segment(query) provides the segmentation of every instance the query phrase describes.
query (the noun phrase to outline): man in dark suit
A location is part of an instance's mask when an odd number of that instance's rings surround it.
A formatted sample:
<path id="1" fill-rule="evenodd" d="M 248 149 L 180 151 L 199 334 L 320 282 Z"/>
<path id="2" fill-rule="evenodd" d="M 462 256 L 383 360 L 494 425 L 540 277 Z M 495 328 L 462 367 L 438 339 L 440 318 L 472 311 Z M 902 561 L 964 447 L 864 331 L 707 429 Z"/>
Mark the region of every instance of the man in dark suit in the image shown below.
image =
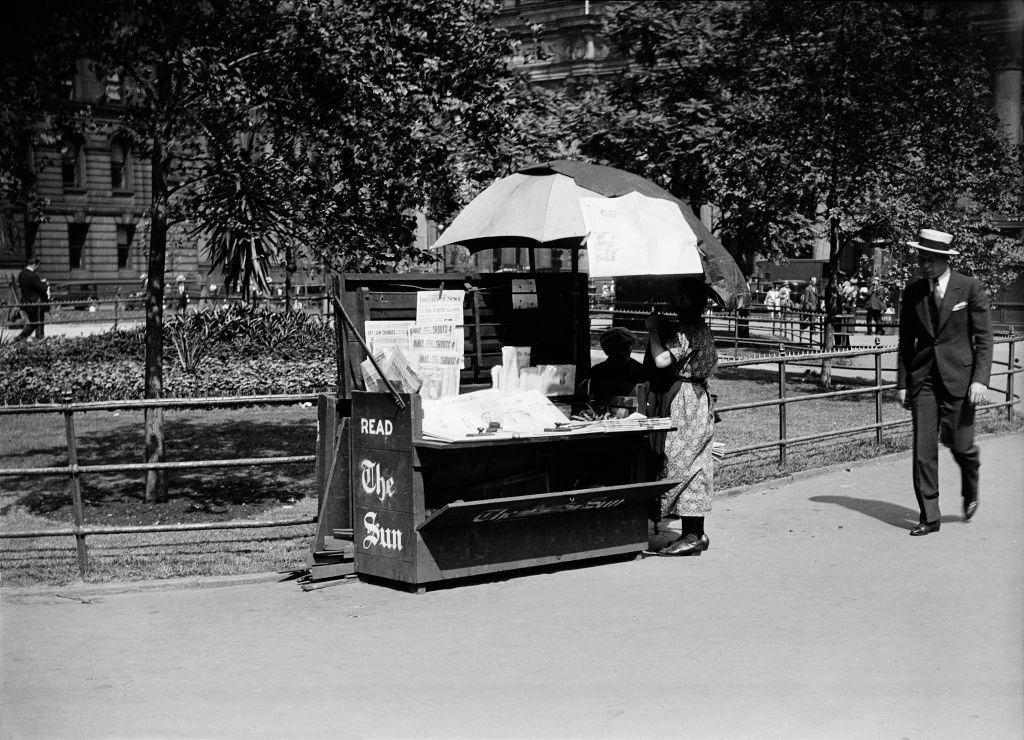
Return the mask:
<path id="1" fill-rule="evenodd" d="M 28 318 L 28 324 L 13 341 L 21 341 L 26 339 L 34 333 L 37 339 L 42 339 L 44 335 L 44 317 L 46 306 L 36 304 L 46 304 L 48 300 L 47 282 L 36 273 L 41 261 L 37 258 L 33 258 L 24 269 L 19 272 L 18 281 L 21 294 L 22 307 Z"/>
<path id="2" fill-rule="evenodd" d="M 975 279 L 950 270 L 949 258 L 958 254 L 951 246 L 952 235 L 936 230 L 922 229 L 916 242 L 909 242 L 917 251 L 923 279 L 907 284 L 901 305 L 897 384 L 899 401 L 912 411 L 914 439 L 913 460 L 913 483 L 920 510 L 919 524 L 909 532 L 915 537 L 940 530 L 938 477 L 938 441 L 949 447 L 960 468 L 964 518 L 968 522 L 978 509 L 979 450 L 974 441 L 975 406 L 986 401 L 993 354 L 993 339 L 988 297 L 981 283 Z"/>

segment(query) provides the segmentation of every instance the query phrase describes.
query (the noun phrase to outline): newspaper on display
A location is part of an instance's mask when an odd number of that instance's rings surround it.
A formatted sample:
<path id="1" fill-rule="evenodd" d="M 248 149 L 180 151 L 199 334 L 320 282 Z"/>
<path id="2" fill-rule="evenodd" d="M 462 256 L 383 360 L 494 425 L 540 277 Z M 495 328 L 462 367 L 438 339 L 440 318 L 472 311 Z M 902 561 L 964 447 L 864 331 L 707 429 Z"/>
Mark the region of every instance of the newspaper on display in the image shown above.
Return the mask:
<path id="1" fill-rule="evenodd" d="M 423 438 L 451 442 L 464 442 L 491 439 L 503 439 L 628 431 L 648 431 L 671 429 L 671 420 L 666 418 L 650 419 L 638 414 L 628 418 L 593 421 L 570 420 L 546 397 L 536 389 L 505 392 L 492 388 L 434 401 L 424 401 L 422 430 Z"/>
<path id="2" fill-rule="evenodd" d="M 364 335 L 373 355 L 384 371 L 384 377 L 392 381 L 401 381 L 403 392 L 419 393 L 430 400 L 458 395 L 460 386 L 460 371 L 464 366 L 463 304 L 465 296 L 465 290 L 431 291 L 417 292 L 416 321 L 365 321 Z M 380 390 L 384 384 L 369 359 L 360 365 L 367 390 Z"/>

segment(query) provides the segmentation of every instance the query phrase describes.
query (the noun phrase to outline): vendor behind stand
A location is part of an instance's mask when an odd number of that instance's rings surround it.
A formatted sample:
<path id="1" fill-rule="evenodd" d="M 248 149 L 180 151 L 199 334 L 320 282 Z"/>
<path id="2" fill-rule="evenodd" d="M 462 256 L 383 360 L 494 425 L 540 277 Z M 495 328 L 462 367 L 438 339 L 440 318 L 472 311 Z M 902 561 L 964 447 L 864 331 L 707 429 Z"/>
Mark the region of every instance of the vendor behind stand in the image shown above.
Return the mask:
<path id="1" fill-rule="evenodd" d="M 633 333 L 621 327 L 613 327 L 600 335 L 600 346 L 607 356 L 606 360 L 594 366 L 591 370 L 591 394 L 614 393 L 615 389 L 624 385 L 642 383 L 647 380 L 647 374 L 642 364 L 631 357 L 631 351 L 637 340 Z"/>
<path id="2" fill-rule="evenodd" d="M 709 390 L 707 381 L 717 367 L 718 360 L 714 337 L 702 316 L 708 299 L 703 277 L 687 276 L 678 281 L 675 310 L 679 320 L 674 324 L 664 315 L 653 311 L 646 321 L 650 341 L 646 360 L 651 370 L 651 394 L 648 405 L 654 405 L 652 416 L 671 416 L 674 428 L 664 437 L 662 479 L 678 479 L 686 481 L 662 495 L 660 519 L 680 519 L 681 537 L 660 550 L 658 555 L 673 556 L 699 555 L 709 547 L 709 540 L 704 530 L 704 519 L 711 509 L 713 494 L 713 471 L 714 399 Z"/>

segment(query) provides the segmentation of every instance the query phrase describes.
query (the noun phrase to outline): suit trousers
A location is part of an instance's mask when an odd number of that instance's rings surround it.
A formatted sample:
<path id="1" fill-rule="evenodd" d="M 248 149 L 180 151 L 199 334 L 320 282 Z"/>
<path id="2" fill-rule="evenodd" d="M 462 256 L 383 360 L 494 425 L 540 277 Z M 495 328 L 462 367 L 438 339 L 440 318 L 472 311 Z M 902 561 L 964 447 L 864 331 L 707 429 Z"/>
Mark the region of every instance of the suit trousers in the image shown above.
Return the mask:
<path id="1" fill-rule="evenodd" d="M 911 402 L 913 425 L 913 483 L 920 511 L 920 524 L 940 521 L 938 475 L 938 447 L 940 441 L 950 449 L 961 471 L 961 494 L 965 502 L 976 500 L 978 495 L 980 452 L 974 441 L 974 407 L 967 398 L 951 396 L 946 390 L 937 372 L 933 369 Z"/>
<path id="2" fill-rule="evenodd" d="M 14 341 L 20 341 L 26 339 L 34 333 L 37 339 L 42 339 L 44 336 L 44 319 L 45 315 L 43 306 L 23 305 L 22 309 L 27 316 L 28 322 L 21 332 L 15 337 Z"/>

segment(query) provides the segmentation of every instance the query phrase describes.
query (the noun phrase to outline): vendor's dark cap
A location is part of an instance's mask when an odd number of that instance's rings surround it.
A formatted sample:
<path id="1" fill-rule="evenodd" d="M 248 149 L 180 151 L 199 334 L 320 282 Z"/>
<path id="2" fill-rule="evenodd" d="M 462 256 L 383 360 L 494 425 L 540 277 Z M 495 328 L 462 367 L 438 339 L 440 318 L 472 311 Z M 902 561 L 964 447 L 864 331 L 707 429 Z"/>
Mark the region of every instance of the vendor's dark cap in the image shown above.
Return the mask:
<path id="1" fill-rule="evenodd" d="M 922 251 L 930 253 L 948 256 L 955 256 L 960 253 L 950 247 L 953 238 L 951 234 L 933 229 L 921 229 L 919 233 L 917 241 L 908 241 L 908 245 Z"/>
<path id="2" fill-rule="evenodd" d="M 636 337 L 633 333 L 626 329 L 621 327 L 614 327 L 600 334 L 600 344 L 602 348 L 621 346 L 632 346 L 636 341 Z"/>

